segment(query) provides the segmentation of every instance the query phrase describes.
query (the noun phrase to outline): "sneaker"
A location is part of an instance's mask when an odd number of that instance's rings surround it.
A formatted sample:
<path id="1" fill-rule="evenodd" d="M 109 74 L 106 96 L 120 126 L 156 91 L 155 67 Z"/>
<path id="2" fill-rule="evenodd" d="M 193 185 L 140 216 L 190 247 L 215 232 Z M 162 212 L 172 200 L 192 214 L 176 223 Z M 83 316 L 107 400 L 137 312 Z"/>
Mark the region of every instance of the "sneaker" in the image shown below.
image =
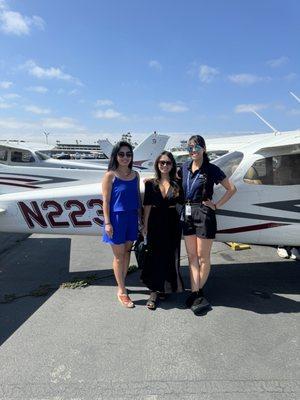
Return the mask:
<path id="1" fill-rule="evenodd" d="M 193 304 L 196 298 L 197 298 L 198 292 L 191 292 L 189 296 L 187 298 L 185 302 L 187 308 L 191 308 L 191 307 Z"/>
<path id="2" fill-rule="evenodd" d="M 197 297 L 194 301 L 191 307 L 191 309 L 195 315 L 199 315 L 203 313 L 206 310 L 211 307 L 210 304 L 205 297 Z"/>

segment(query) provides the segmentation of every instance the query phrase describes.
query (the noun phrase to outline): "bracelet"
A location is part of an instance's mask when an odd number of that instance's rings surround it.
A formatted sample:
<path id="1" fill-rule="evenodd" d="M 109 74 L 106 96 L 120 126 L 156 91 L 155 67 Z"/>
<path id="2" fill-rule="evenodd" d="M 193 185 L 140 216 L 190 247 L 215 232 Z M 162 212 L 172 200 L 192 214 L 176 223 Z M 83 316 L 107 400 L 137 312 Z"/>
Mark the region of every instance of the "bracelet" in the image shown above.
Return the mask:
<path id="1" fill-rule="evenodd" d="M 111 223 L 109 222 L 107 223 L 103 224 L 105 225 L 111 225 Z"/>

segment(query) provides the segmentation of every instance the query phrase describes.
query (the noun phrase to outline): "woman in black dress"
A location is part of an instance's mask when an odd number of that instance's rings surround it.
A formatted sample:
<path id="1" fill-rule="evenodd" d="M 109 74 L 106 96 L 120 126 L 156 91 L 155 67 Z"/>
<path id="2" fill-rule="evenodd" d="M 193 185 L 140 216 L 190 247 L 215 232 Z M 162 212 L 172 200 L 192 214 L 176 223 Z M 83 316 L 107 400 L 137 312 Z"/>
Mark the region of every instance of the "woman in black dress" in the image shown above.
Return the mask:
<path id="1" fill-rule="evenodd" d="M 176 206 L 182 202 L 182 197 L 180 188 L 176 181 L 176 163 L 171 152 L 163 151 L 156 160 L 154 166 L 156 175 L 154 179 L 148 180 L 145 184 L 144 207 L 144 220 L 143 235 L 147 237 L 147 242 L 149 250 L 142 273 L 141 278 L 144 283 L 150 290 L 150 297 L 147 303 L 147 308 L 154 310 L 156 307 L 157 297 L 159 293 L 163 298 L 164 293 L 182 291 L 183 286 L 179 271 L 179 264 L 181 233 L 180 219 L 177 211 Z"/>

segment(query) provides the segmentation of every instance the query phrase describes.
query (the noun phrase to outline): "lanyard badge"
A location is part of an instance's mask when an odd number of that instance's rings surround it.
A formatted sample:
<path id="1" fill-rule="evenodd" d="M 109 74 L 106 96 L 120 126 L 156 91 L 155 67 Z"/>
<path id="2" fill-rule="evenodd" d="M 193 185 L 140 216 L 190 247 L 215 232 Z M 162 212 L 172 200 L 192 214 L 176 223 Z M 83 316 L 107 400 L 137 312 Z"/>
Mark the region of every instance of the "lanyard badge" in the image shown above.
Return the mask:
<path id="1" fill-rule="evenodd" d="M 190 204 L 186 204 L 185 207 L 185 216 L 191 216 L 191 205 Z"/>

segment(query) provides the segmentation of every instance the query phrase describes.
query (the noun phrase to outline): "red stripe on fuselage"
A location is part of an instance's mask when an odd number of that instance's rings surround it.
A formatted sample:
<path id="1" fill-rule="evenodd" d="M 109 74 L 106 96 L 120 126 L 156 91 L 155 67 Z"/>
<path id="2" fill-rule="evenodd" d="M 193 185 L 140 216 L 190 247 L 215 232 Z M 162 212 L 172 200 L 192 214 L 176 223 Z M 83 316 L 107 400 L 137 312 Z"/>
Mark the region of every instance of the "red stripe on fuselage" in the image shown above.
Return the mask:
<path id="1" fill-rule="evenodd" d="M 272 223 L 264 223 L 266 224 L 262 224 L 246 226 L 241 227 L 218 230 L 217 233 L 237 233 L 251 231 L 265 229 L 288 225 L 290 224 Z"/>
<path id="2" fill-rule="evenodd" d="M 14 183 L 4 182 L 0 181 L 0 185 L 14 186 L 21 187 L 29 188 L 34 189 L 41 188 L 37 186 L 33 186 L 28 184 L 26 185 L 27 184 L 22 184 Z"/>

